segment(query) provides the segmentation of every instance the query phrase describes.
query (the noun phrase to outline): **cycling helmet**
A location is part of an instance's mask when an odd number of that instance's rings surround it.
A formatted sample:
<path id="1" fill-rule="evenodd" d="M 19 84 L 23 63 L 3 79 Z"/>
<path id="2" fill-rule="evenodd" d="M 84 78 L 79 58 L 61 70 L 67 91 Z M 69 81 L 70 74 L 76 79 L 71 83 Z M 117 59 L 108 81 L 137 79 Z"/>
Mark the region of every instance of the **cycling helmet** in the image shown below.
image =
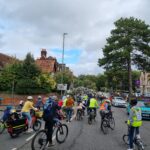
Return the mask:
<path id="1" fill-rule="evenodd" d="M 33 100 L 33 97 L 32 96 L 28 96 L 27 99 L 29 100 Z"/>
<path id="2" fill-rule="evenodd" d="M 65 96 L 68 98 L 71 96 L 69 95 Z"/>
<path id="3" fill-rule="evenodd" d="M 134 100 L 131 100 L 130 104 L 133 106 L 137 104 L 137 99 L 132 99 Z"/>
<path id="4" fill-rule="evenodd" d="M 6 108 L 7 110 L 11 110 L 12 108 L 12 106 L 7 106 Z"/>
<path id="5" fill-rule="evenodd" d="M 41 96 L 39 94 L 38 99 L 41 99 Z"/>
<path id="6" fill-rule="evenodd" d="M 104 100 L 109 103 L 110 103 L 110 100 L 108 99 Z"/>

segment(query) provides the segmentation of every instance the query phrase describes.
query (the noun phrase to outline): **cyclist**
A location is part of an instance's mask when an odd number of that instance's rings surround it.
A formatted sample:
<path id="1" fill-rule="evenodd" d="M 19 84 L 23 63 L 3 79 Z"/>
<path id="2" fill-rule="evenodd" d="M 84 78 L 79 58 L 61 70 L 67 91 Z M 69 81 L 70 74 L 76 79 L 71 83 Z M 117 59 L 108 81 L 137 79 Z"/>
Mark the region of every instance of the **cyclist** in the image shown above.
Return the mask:
<path id="1" fill-rule="evenodd" d="M 91 112 L 93 108 L 95 115 L 96 118 L 96 109 L 98 108 L 98 104 L 96 99 L 92 94 L 89 102 L 89 112 Z"/>
<path id="2" fill-rule="evenodd" d="M 78 101 L 77 106 L 77 114 L 79 110 L 80 111 L 82 112 L 82 115 L 84 115 L 85 105 L 84 106 L 84 101 Z"/>
<path id="3" fill-rule="evenodd" d="M 21 111 L 23 116 L 27 118 L 28 120 L 28 131 L 26 132 L 32 132 L 33 131 L 32 126 L 32 118 L 30 112 L 31 108 L 32 109 L 35 111 L 39 110 L 33 106 L 33 97 L 32 96 L 28 96 L 27 99 L 27 100 L 24 105 Z"/>
<path id="4" fill-rule="evenodd" d="M 39 109 L 40 111 L 40 108 L 43 108 L 44 104 L 42 100 L 42 97 L 39 95 L 35 105 L 35 107 Z"/>
<path id="5" fill-rule="evenodd" d="M 65 121 L 70 122 L 71 122 L 71 119 L 73 111 L 74 102 L 73 98 L 69 95 L 68 99 L 67 97 L 66 106 L 66 110 L 67 120 Z"/>
<path id="6" fill-rule="evenodd" d="M 111 103 L 109 99 L 104 99 L 100 105 L 99 111 L 100 111 L 101 120 L 103 120 L 104 119 L 106 114 L 109 115 L 110 113 L 110 116 L 112 112 L 111 111 Z"/>
<path id="7" fill-rule="evenodd" d="M 135 99 L 133 100 L 131 100 L 131 107 L 129 116 L 127 124 L 128 124 L 129 128 L 129 149 L 127 150 L 133 150 L 133 144 L 134 132 L 136 132 L 137 139 L 138 138 L 140 138 L 139 132 L 139 128 L 142 124 L 142 121 L 141 108 L 135 105 L 137 105 L 137 100 Z"/>
<path id="8" fill-rule="evenodd" d="M 51 96 L 53 97 L 49 97 L 49 98 L 46 102 L 44 106 L 44 112 L 43 116 L 45 123 L 45 128 L 48 129 L 47 136 L 49 143 L 48 147 L 54 146 L 56 144 L 52 141 L 53 127 L 55 123 L 59 117 L 58 116 L 58 111 L 62 108 L 58 105 L 57 101 L 57 97 L 55 96 Z"/>
<path id="9" fill-rule="evenodd" d="M 7 121 L 7 120 L 9 117 L 11 113 L 12 106 L 7 106 L 5 110 L 4 111 L 4 115 L 3 113 L 2 119 L 4 122 Z"/>

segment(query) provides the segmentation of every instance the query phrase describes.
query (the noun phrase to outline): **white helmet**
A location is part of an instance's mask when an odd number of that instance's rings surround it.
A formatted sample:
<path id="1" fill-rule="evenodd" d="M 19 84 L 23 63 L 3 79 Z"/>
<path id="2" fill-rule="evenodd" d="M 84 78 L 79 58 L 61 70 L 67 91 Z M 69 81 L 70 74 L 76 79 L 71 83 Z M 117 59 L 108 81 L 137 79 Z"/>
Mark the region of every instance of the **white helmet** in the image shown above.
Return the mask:
<path id="1" fill-rule="evenodd" d="M 68 98 L 71 96 L 69 95 L 65 96 Z"/>
<path id="2" fill-rule="evenodd" d="M 32 96 L 28 96 L 27 99 L 29 100 L 33 100 L 33 97 Z"/>
<path id="3" fill-rule="evenodd" d="M 108 99 L 104 100 L 109 103 L 110 103 L 112 102 Z"/>
<path id="4" fill-rule="evenodd" d="M 38 99 L 41 99 L 41 96 L 39 94 Z"/>

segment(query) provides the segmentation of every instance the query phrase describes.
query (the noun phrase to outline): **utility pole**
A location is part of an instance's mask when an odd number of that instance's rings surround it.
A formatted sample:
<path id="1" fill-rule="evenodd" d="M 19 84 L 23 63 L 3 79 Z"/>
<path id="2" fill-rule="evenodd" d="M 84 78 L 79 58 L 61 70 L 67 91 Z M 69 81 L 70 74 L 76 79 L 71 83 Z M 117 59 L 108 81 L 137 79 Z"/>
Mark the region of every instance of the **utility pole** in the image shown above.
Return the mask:
<path id="1" fill-rule="evenodd" d="M 61 82 L 62 86 L 63 84 L 63 80 L 64 66 L 64 53 L 65 41 L 65 37 L 67 34 L 68 33 L 63 33 L 63 45 L 62 58 L 62 68 L 61 73 L 62 71 Z M 61 97 L 63 94 L 63 90 L 61 88 Z"/>

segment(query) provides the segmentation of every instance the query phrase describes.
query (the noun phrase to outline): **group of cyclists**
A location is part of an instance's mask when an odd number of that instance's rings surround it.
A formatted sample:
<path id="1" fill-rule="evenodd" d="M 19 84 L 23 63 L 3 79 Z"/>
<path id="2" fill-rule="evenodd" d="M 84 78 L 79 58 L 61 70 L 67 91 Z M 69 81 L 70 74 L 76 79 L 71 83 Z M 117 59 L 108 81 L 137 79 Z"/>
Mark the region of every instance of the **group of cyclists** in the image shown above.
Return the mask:
<path id="1" fill-rule="evenodd" d="M 53 146 L 54 144 L 52 140 L 53 127 L 57 119 L 66 118 L 66 122 L 71 122 L 71 119 L 74 112 L 75 116 L 78 112 L 79 111 L 83 111 L 82 115 L 86 114 L 85 113 L 86 108 L 87 110 L 87 116 L 93 109 L 96 117 L 97 113 L 97 109 L 99 109 L 99 113 L 101 117 L 103 120 L 105 116 L 109 114 L 111 115 L 112 114 L 111 107 L 111 102 L 109 99 L 105 99 L 100 102 L 100 105 L 97 99 L 96 95 L 92 94 L 93 93 L 89 93 L 87 94 L 79 94 L 74 96 L 68 95 L 66 95 L 63 99 L 59 100 L 57 96 L 52 96 L 48 97 L 45 103 L 42 101 L 42 97 L 39 95 L 35 105 L 32 96 L 28 96 L 26 101 L 19 104 L 21 108 L 21 114 L 28 119 L 28 133 L 32 132 L 32 123 L 31 112 L 30 114 L 31 109 L 35 111 L 43 110 L 43 117 L 45 122 L 45 126 L 48 130 L 48 133 L 47 138 L 48 136 L 49 145 L 47 146 Z M 131 101 L 131 109 L 128 121 L 128 125 L 130 126 L 129 139 L 129 149 L 127 150 L 133 150 L 133 137 L 135 131 L 139 139 L 140 138 L 139 129 L 139 128 L 142 124 L 142 121 L 141 112 L 140 108 L 136 106 L 137 102 L 137 100 L 135 99 Z M 7 118 L 11 112 L 11 106 L 7 106 L 6 110 L 4 110 L 4 114 L 2 118 L 4 122 L 5 120 L 6 122 Z"/>

